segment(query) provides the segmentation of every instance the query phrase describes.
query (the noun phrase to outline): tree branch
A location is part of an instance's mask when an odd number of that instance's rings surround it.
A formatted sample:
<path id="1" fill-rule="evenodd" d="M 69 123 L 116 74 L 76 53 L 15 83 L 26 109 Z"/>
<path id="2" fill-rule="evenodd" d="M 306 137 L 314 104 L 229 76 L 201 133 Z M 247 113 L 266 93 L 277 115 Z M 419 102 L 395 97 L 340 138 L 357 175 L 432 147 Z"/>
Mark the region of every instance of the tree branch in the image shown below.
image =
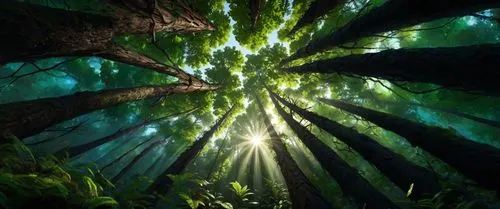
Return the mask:
<path id="1" fill-rule="evenodd" d="M 0 77 L 0 80 L 5 79 L 13 79 L 6 85 L 10 85 L 22 78 L 26 77 L 43 72 L 47 73 L 47 71 L 53 70 L 59 67 L 64 64 L 65 64 L 76 60 L 80 58 L 73 58 L 66 60 L 47 68 L 42 68 L 37 65 L 37 64 L 31 61 L 23 63 L 21 66 L 8 76 Z M 23 67 L 24 67 L 28 64 L 29 64 L 33 66 L 38 70 L 35 71 L 19 75 L 17 75 Z"/>

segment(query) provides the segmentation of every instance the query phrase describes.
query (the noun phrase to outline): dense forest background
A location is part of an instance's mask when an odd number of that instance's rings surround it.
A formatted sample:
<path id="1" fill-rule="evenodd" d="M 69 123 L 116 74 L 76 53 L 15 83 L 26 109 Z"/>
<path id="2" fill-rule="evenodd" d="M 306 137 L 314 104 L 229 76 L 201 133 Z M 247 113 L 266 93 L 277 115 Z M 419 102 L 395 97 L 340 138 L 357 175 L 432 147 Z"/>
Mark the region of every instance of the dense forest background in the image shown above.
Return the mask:
<path id="1" fill-rule="evenodd" d="M 500 208 L 500 122 L 498 72 L 500 58 L 500 2 L 492 0 L 232 0 L 0 0 L 0 208 L 93 208 L 292 208 L 296 209 L 351 208 Z"/>

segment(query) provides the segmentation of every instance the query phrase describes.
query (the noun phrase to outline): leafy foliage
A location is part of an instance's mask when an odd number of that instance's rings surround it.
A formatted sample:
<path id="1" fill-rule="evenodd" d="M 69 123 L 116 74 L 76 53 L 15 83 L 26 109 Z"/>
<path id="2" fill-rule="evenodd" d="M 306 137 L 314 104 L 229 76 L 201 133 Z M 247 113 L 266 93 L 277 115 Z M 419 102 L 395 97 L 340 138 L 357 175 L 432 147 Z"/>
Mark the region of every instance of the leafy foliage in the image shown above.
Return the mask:
<path id="1" fill-rule="evenodd" d="M 96 175 L 91 169 L 75 170 L 65 167 L 60 161 L 53 157 L 47 157 L 36 160 L 33 158 L 31 153 L 17 138 L 12 137 L 10 143 L 2 144 L 0 148 L 0 189 L 1 205 L 5 208 L 31 208 L 43 205 L 48 207 L 61 208 L 116 208 L 119 203 L 110 197 L 102 196 L 104 189 L 96 180 Z"/>
<path id="2" fill-rule="evenodd" d="M 236 39 L 239 43 L 253 51 L 255 51 L 266 44 L 268 40 L 268 34 L 275 30 L 283 23 L 285 15 L 288 11 L 288 1 L 284 0 L 269 0 L 265 1 L 258 18 L 255 26 L 253 29 L 250 17 L 250 8 L 249 1 L 245 0 L 229 0 L 230 10 L 229 14 L 236 23 L 234 26 L 234 34 Z"/>

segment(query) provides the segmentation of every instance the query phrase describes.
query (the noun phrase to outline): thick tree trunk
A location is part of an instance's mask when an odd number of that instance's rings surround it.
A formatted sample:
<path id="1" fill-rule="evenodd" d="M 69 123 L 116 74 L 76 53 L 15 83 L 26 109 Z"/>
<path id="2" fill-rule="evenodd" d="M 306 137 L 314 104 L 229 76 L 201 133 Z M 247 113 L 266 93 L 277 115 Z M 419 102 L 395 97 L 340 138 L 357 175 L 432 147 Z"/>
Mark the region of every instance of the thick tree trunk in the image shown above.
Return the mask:
<path id="1" fill-rule="evenodd" d="M 183 8 L 172 13 L 164 9 L 157 8 L 152 14 L 145 14 L 149 3 L 134 0 L 129 2 L 138 2 L 134 10 L 118 9 L 109 12 L 109 16 L 75 11 L 71 11 L 15 1 L 0 1 L 0 27 L 9 29 L 0 31 L 1 38 L 0 43 L 0 64 L 10 62 L 41 58 L 78 55 L 79 56 L 96 54 L 106 51 L 107 47 L 111 45 L 114 36 L 129 34 L 145 34 L 162 31 L 181 32 L 194 32 L 215 29 L 212 25 L 188 8 L 178 2 L 173 5 Z M 141 6 L 145 8 L 137 8 Z"/>
<path id="2" fill-rule="evenodd" d="M 115 159 L 109 163 L 101 167 L 100 170 L 103 171 L 108 168 L 114 165 L 129 154 L 133 151 L 135 150 L 142 145 L 150 141 L 155 137 L 150 137 L 150 138 L 139 143 L 128 150 Z"/>
<path id="3" fill-rule="evenodd" d="M 80 145 L 68 148 L 69 149 L 63 149 L 59 151 L 54 155 L 58 156 L 67 156 L 71 158 L 86 152 L 123 136 L 136 132 L 136 131 L 145 127 L 151 124 L 157 123 L 166 120 L 166 119 L 175 117 L 180 115 L 192 113 L 194 111 L 199 108 L 194 108 L 184 112 L 172 114 L 155 119 L 151 120 L 147 120 L 138 124 L 125 129 L 120 129 L 115 132 L 114 133 L 93 141 Z"/>
<path id="4" fill-rule="evenodd" d="M 498 128 L 500 128 L 500 121 L 490 120 L 492 119 L 483 118 L 469 114 L 464 113 L 456 110 L 429 105 L 411 102 L 393 102 L 376 100 L 382 104 L 396 105 L 399 106 L 404 105 L 421 107 L 446 113 L 452 115 L 468 119 L 475 122 L 493 127 Z"/>
<path id="5" fill-rule="evenodd" d="M 327 209 L 332 207 L 321 195 L 318 190 L 314 187 L 310 181 L 300 169 L 289 153 L 285 145 L 280 137 L 272 125 L 259 98 L 255 96 L 256 101 L 262 115 L 268 133 L 271 139 L 272 148 L 276 154 L 276 159 L 285 180 L 292 203 L 292 209 L 309 209 L 313 208 L 318 209 Z"/>
<path id="6" fill-rule="evenodd" d="M 298 21 L 289 34 L 293 34 L 301 28 L 314 22 L 316 19 L 325 15 L 332 10 L 336 8 L 339 4 L 343 3 L 344 0 L 315 0 L 306 11 L 304 14 Z"/>
<path id="7" fill-rule="evenodd" d="M 284 109 L 279 105 L 278 101 L 274 98 L 274 94 L 270 92 L 272 101 L 278 112 L 287 123 L 289 126 L 309 149 L 324 169 L 337 181 L 345 195 L 353 197 L 357 203 L 359 208 L 388 208 L 399 208 L 381 193 L 359 174 L 357 170 L 349 165 L 329 147 L 323 143 L 297 121 L 293 119 L 292 115 L 286 113 Z"/>
<path id="8" fill-rule="evenodd" d="M 500 2 L 496 0 L 476 0 L 474 1 L 466 0 L 389 0 L 383 5 L 370 11 L 365 15 L 346 24 L 331 35 L 312 42 L 305 47 L 299 50 L 287 59 L 290 60 L 311 55 L 360 38 L 375 35 L 383 32 L 395 30 L 425 22 L 448 17 L 458 17 L 472 14 L 479 11 L 491 8 L 496 8 L 500 7 Z"/>
<path id="9" fill-rule="evenodd" d="M 158 0 L 103 0 L 103 1 L 123 10 L 117 11 L 117 15 L 124 16 L 130 15 L 131 12 L 138 15 L 144 19 L 146 18 L 153 19 L 139 24 L 148 24 L 143 27 L 134 27 L 139 31 L 133 33 L 143 33 L 142 31 L 146 30 L 150 31 L 153 23 L 156 32 L 164 31 L 180 33 L 184 33 L 197 32 L 216 29 L 216 27 L 210 23 L 202 16 L 192 9 L 188 3 L 184 0 L 170 0 L 166 1 Z"/>
<path id="10" fill-rule="evenodd" d="M 300 66 L 287 68 L 286 72 L 307 73 L 338 73 L 342 74 L 374 77 L 392 81 L 402 81 L 428 83 L 437 84 L 447 88 L 465 90 L 472 92 L 500 96 L 500 87 L 497 83 L 498 73 L 494 66 L 500 65 L 500 44 L 486 44 L 482 45 L 477 45 L 458 47 L 428 48 L 408 49 L 388 50 L 377 53 L 373 53 L 360 55 L 354 55 L 332 59 L 318 61 Z"/>
<path id="11" fill-rule="evenodd" d="M 181 10 L 185 13 L 176 18 L 163 9 L 158 8 L 153 15 L 139 14 L 141 10 L 137 9 L 132 12 L 123 11 L 119 9 L 109 16 L 74 11 L 70 11 L 14 1 L 0 1 L 0 28 L 9 28 L 0 32 L 0 36 L 5 37 L 0 40 L 0 64 L 11 62 L 53 57 L 70 56 L 99 56 L 108 59 L 134 65 L 170 75 L 175 76 L 184 81 L 201 82 L 202 81 L 175 67 L 164 65 L 136 52 L 124 48 L 115 44 L 112 39 L 118 35 L 142 33 L 152 33 L 153 19 L 156 32 L 163 31 L 172 31 L 177 32 L 182 31 L 193 32 L 205 30 L 212 30 L 214 27 L 179 1 L 176 5 L 187 9 Z"/>
<path id="12" fill-rule="evenodd" d="M 434 173 L 422 167 L 416 165 L 407 160 L 402 156 L 381 145 L 366 135 L 358 133 L 356 130 L 346 127 L 338 123 L 301 108 L 285 100 L 277 95 L 275 96 L 278 100 L 293 111 L 297 113 L 303 118 L 309 121 L 318 127 L 326 131 L 340 140 L 358 152 L 365 159 L 374 165 L 403 191 L 408 191 L 412 184 L 414 185 L 412 194 L 410 198 L 415 199 L 419 199 L 427 197 L 431 197 L 435 194 L 440 191 L 440 186 Z"/>
<path id="13" fill-rule="evenodd" d="M 132 159 L 132 161 L 128 164 L 124 168 L 120 170 L 121 171 L 110 180 L 115 183 L 122 178 L 125 174 L 131 170 L 136 163 L 155 148 L 165 143 L 165 140 L 159 140 L 152 143 L 148 146 Z"/>
<path id="14" fill-rule="evenodd" d="M 233 107 L 225 113 L 211 128 L 211 129 L 205 132 L 201 138 L 194 142 L 192 146 L 185 150 L 177 159 L 173 164 L 168 167 L 168 169 L 155 179 L 155 181 L 151 184 L 147 190 L 148 193 L 155 193 L 159 194 L 164 195 L 169 191 L 171 187 L 173 182 L 167 175 L 177 175 L 184 171 L 185 168 L 205 146 L 209 140 L 217 130 L 224 122 L 233 111 L 234 107 Z"/>
<path id="15" fill-rule="evenodd" d="M 478 143 L 457 135 L 451 131 L 442 128 L 420 124 L 403 118 L 353 105 L 341 101 L 335 100 L 320 99 L 321 101 L 341 109 L 360 116 L 387 130 L 391 131 L 407 139 L 412 145 L 420 147 L 435 156 L 454 167 L 466 176 L 475 181 L 480 185 L 486 188 L 499 190 L 500 185 L 500 150 L 489 145 Z"/>
<path id="16" fill-rule="evenodd" d="M 187 93 L 191 93 L 218 89 L 219 85 L 197 85 L 175 84 L 176 85 L 153 86 L 149 86 L 129 88 L 121 88 L 104 90 L 92 92 L 82 92 L 66 96 L 38 99 L 34 100 L 9 103 L 0 105 L 0 133 L 10 133 L 22 139 L 36 134 L 53 125 L 63 121 L 101 109 L 112 107 L 123 103 L 145 99 L 165 95 Z"/>

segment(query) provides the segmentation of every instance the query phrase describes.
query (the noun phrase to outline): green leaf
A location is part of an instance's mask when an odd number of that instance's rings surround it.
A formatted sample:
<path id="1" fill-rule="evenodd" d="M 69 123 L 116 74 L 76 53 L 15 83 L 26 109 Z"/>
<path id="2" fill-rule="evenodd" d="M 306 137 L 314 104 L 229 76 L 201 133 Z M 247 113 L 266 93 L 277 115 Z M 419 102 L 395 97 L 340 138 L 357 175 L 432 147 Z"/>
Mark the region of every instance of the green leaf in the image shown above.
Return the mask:
<path id="1" fill-rule="evenodd" d="M 216 204 L 224 208 L 225 209 L 233 209 L 233 208 L 232 204 L 225 202 L 223 202 L 219 200 L 215 201 L 214 204 Z"/>
<path id="2" fill-rule="evenodd" d="M 117 201 L 110 197 L 97 197 L 86 201 L 85 204 L 86 204 L 86 208 L 90 209 L 94 209 L 105 206 L 113 208 L 115 208 L 119 205 Z"/>
<path id="3" fill-rule="evenodd" d="M 414 183 L 412 183 L 409 188 L 406 195 L 408 197 L 412 194 L 414 186 Z"/>

